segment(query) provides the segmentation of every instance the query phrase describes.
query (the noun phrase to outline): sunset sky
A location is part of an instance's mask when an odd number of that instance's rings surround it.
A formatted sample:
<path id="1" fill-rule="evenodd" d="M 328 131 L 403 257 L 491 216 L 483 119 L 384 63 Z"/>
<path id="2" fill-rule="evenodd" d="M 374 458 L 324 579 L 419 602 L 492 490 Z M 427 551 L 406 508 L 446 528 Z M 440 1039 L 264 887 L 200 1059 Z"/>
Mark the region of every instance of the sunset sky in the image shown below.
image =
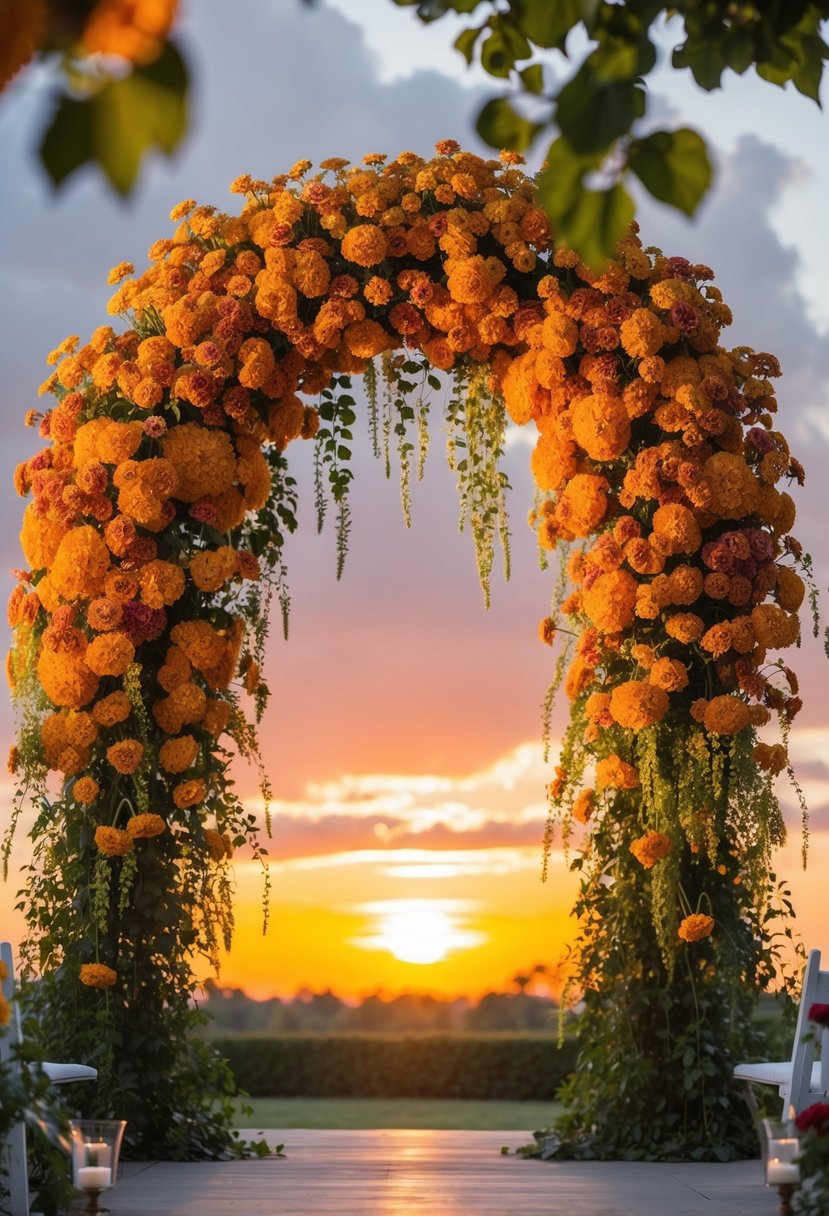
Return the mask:
<path id="1" fill-rule="evenodd" d="M 301 529 L 287 547 L 293 612 L 287 644 L 274 620 L 266 674 L 274 696 L 261 730 L 265 760 L 276 795 L 271 842 L 272 914 L 269 936 L 261 938 L 260 877 L 250 863 L 238 863 L 237 939 L 221 978 L 258 996 L 330 987 L 346 996 L 405 989 L 455 995 L 500 987 L 536 963 L 556 968 L 575 928 L 569 914 L 576 884 L 559 852 L 553 853 L 546 885 L 540 881 L 545 785 L 551 775 L 542 758 L 540 705 L 551 675 L 551 653 L 537 641 L 536 624 L 547 611 L 555 575 L 538 570 L 534 538 L 525 521 L 532 499 L 529 434 L 511 433 L 506 465 L 512 485 L 513 574 L 509 585 L 495 580 L 492 609 L 484 611 L 469 536 L 458 535 L 455 490 L 443 458 L 440 396 L 436 393 L 427 479 L 415 488 L 413 527 L 403 527 L 396 481 L 387 483 L 363 432 L 357 445 L 351 551 L 341 583 L 336 581 L 333 532 L 314 533 L 310 445 L 289 451 L 303 490 Z M 472 114 L 494 84 L 464 66 L 448 19 L 426 28 L 387 0 L 247 1 L 190 0 L 178 31 L 195 76 L 191 135 L 174 160 L 155 159 L 130 202 L 120 203 L 89 170 L 53 196 L 33 155 L 51 90 L 48 72 L 31 69 L 0 100 L 0 286 L 4 302 L 0 349 L 3 378 L 0 569 L 21 564 L 17 537 L 23 506 L 10 485 L 14 462 L 33 452 L 33 434 L 21 425 L 44 374 L 44 355 L 69 333 L 85 334 L 105 320 L 107 270 L 124 259 L 143 267 L 150 242 L 169 233 L 168 210 L 185 196 L 234 209 L 226 185 L 242 171 L 268 179 L 298 160 L 411 149 L 426 156 L 443 136 L 488 155 L 474 136 Z M 725 340 L 775 352 L 783 364 L 780 425 L 807 471 L 795 532 L 813 557 L 819 587 L 829 584 L 829 293 L 829 236 L 824 215 L 829 189 L 829 119 L 800 95 L 730 76 L 723 94 L 702 95 L 688 77 L 662 68 L 653 82 L 652 112 L 660 122 L 696 126 L 707 135 L 717 162 L 717 182 L 695 225 L 644 200 L 638 214 L 646 242 L 711 265 L 736 319 Z M 804 944 L 829 950 L 825 889 L 829 858 L 829 667 L 822 645 L 810 637 L 790 660 L 801 676 L 805 706 L 792 736 L 792 755 L 812 812 L 809 868 L 800 870 L 799 814 L 786 787 L 780 791 L 793 829 L 777 869 L 792 885 Z M 23 922 L 11 909 L 19 877 L 15 873 L 0 894 L 0 937 L 19 937 Z M 6 701 L 0 708 L 0 745 L 11 743 L 14 718 Z M 240 769 L 238 787 L 257 807 L 256 774 Z M 13 865 L 26 860 L 25 833 L 19 833 Z"/>

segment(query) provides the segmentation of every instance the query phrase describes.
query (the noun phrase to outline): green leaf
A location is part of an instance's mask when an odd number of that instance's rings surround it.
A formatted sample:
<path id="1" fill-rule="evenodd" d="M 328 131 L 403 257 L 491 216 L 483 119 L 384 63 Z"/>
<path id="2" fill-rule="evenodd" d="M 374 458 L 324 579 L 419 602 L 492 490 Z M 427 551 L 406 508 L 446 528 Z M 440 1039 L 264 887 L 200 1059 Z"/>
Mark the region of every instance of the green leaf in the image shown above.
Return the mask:
<path id="1" fill-rule="evenodd" d="M 178 145 L 187 128 L 187 72 L 182 58 L 172 43 L 167 43 L 160 57 L 150 64 L 138 65 L 124 78 L 108 81 L 92 96 L 82 101 L 62 97 L 41 145 L 41 158 L 55 185 L 60 185 L 74 170 L 89 162 L 96 161 L 119 194 L 127 195 L 134 186 L 144 154 L 155 147 L 169 155 Z"/>
<path id="2" fill-rule="evenodd" d="M 688 215 L 693 215 L 711 183 L 712 171 L 705 142 L 698 133 L 686 127 L 672 132 L 664 131 L 656 132 L 647 137 L 632 142 L 629 149 L 629 166 L 650 193 L 659 200 L 675 207 Z"/>
<path id="3" fill-rule="evenodd" d="M 590 55 L 587 62 L 594 76 L 599 80 L 606 82 L 617 80 L 631 80 L 638 76 L 647 75 L 652 69 L 656 61 L 656 54 L 654 46 L 647 37 L 634 40 L 611 36 L 601 43 Z"/>
<path id="4" fill-rule="evenodd" d="M 532 52 L 526 40 L 517 28 L 504 20 L 493 18 L 490 23 L 491 32 L 482 45 L 480 54 L 482 67 L 491 75 L 501 78 L 508 78 L 515 65 L 516 61 L 529 58 Z"/>
<path id="5" fill-rule="evenodd" d="M 519 75 L 527 92 L 534 95 L 541 95 L 544 90 L 544 85 L 543 68 L 541 64 L 533 64 L 520 71 Z"/>
<path id="6" fill-rule="evenodd" d="M 580 155 L 572 149 L 564 138 L 560 137 L 549 148 L 546 168 L 537 179 L 541 200 L 550 219 L 556 238 L 572 248 L 586 262 L 594 268 L 601 268 L 615 253 L 617 241 L 624 236 L 634 215 L 634 204 L 625 189 L 619 182 L 605 190 L 592 190 L 585 186 L 584 177 L 597 166 L 598 157 Z"/>
<path id="7" fill-rule="evenodd" d="M 676 68 L 689 67 L 697 84 L 706 91 L 711 91 L 720 87 L 722 74 L 727 65 L 723 43 L 701 40 L 693 40 L 689 38 L 686 42 L 674 50 L 672 56 L 672 65 Z"/>
<path id="8" fill-rule="evenodd" d="M 629 80 L 601 83 L 585 64 L 557 95 L 556 120 L 562 134 L 576 152 L 584 154 L 606 150 L 619 138 L 629 132 L 635 120 L 643 116 L 645 109 L 645 93 L 642 86 Z"/>
<path id="9" fill-rule="evenodd" d="M 453 45 L 464 57 L 468 65 L 472 64 L 475 46 L 482 32 L 484 27 L 472 28 L 462 31 L 455 41 Z"/>
<path id="10" fill-rule="evenodd" d="M 755 46 L 750 33 L 745 27 L 737 26 L 729 35 L 724 44 L 723 49 L 726 65 L 738 74 L 743 74 L 754 61 L 755 53 Z"/>
<path id="11" fill-rule="evenodd" d="M 543 126 L 522 117 L 514 109 L 507 97 L 492 99 L 485 104 L 478 116 L 475 128 L 488 145 L 496 149 L 508 148 L 520 152 L 527 149 Z"/>
<path id="12" fill-rule="evenodd" d="M 582 21 L 584 4 L 579 0 L 512 0 L 511 7 L 514 19 L 528 39 L 538 47 L 546 48 L 561 47 L 571 29 Z"/>
<path id="13" fill-rule="evenodd" d="M 824 54 L 827 46 L 819 36 L 801 39 L 801 46 L 804 52 L 802 65 L 792 74 L 792 81 L 796 89 L 803 95 L 815 101 L 821 109 L 820 88 L 822 79 Z"/>

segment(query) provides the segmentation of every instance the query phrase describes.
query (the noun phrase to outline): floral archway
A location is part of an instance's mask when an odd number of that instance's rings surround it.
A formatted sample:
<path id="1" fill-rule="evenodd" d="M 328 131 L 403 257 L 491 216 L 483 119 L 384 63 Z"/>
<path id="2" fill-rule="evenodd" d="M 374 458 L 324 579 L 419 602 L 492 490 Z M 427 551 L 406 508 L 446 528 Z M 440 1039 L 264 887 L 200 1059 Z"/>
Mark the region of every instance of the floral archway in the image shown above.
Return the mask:
<path id="1" fill-rule="evenodd" d="M 227 1146 L 232 1082 L 223 1063 L 192 1035 L 195 955 L 213 960 L 232 932 L 230 856 L 241 845 L 263 858 L 256 818 L 240 805 L 227 771 L 234 753 L 258 759 L 255 723 L 269 694 L 260 670 L 269 611 L 286 598 L 281 544 L 295 525 L 295 488 L 285 452 L 295 439 L 314 441 L 318 515 L 334 503 L 340 564 L 347 548 L 354 375 L 364 376 L 375 448 L 399 447 L 405 504 L 425 395 L 445 384 L 450 457 L 486 592 L 496 543 L 506 535 L 505 479 L 498 466 L 507 424 L 535 425 L 533 525 L 543 554 L 563 550 L 564 564 L 539 634 L 558 650 L 551 696 L 564 684 L 571 718 L 550 790 L 550 835 L 558 823 L 581 877 L 572 988 L 583 997 L 580 1066 L 569 1085 L 566 1131 L 575 1150 L 602 1156 L 735 1156 L 751 1145 L 730 1068 L 752 1048 L 751 1007 L 778 971 L 776 921 L 787 909 L 776 897 L 770 857 L 784 830 L 773 779 L 789 766 L 785 737 L 799 706 L 796 677 L 778 653 L 798 640 L 808 569 L 792 532 L 794 503 L 781 484 L 804 477 L 774 421 L 776 358 L 719 342 L 731 317 L 708 268 L 643 247 L 634 227 L 600 273 L 557 245 L 517 155 L 486 162 L 445 140 L 429 162 L 413 154 L 299 165 L 270 182 L 239 178 L 230 189 L 245 200 L 237 217 L 188 201 L 173 210 L 174 235 L 151 246 L 147 271 L 116 267 L 110 311 L 123 326 L 101 326 L 83 346 L 73 336 L 51 355 L 53 408 L 29 416 L 47 445 L 17 469 L 15 482 L 27 505 L 21 539 L 27 564 L 8 606 L 15 637 L 8 668 L 21 726 L 11 765 L 37 814 L 26 891 L 28 964 L 44 978 L 31 996 L 50 1051 L 96 1063 L 102 1080 L 88 1111 L 125 1117 L 140 1151 L 180 1157 L 219 1153 Z M 757 739 L 776 715 L 779 742 Z"/>

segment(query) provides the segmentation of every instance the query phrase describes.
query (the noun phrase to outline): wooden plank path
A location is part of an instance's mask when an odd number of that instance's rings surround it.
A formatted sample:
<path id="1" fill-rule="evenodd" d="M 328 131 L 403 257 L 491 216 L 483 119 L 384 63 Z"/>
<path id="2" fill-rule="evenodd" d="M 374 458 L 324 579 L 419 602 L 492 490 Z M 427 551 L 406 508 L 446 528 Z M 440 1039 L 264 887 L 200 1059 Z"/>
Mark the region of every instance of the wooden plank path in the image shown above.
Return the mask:
<path id="1" fill-rule="evenodd" d="M 113 1216 L 245 1216 L 268 1212 L 272 1216 L 701 1216 L 774 1216 L 777 1210 L 777 1193 L 765 1188 L 759 1160 L 725 1164 L 588 1163 L 529 1161 L 499 1154 L 502 1144 L 513 1149 L 530 1138 L 519 1131 L 373 1130 L 284 1130 L 261 1133 L 273 1144 L 284 1141 L 287 1157 L 245 1161 L 185 1163 L 125 1163 L 118 1185 L 106 1193 L 106 1205 Z"/>

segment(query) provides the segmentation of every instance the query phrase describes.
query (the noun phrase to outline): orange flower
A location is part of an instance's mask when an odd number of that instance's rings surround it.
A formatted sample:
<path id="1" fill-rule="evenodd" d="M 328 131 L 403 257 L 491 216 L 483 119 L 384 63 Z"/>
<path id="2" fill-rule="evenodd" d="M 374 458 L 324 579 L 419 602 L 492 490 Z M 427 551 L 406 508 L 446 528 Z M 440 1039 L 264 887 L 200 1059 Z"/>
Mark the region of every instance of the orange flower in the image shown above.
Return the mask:
<path id="1" fill-rule="evenodd" d="M 650 670 L 648 679 L 651 684 L 668 692 L 682 691 L 689 684 L 687 669 L 680 660 L 665 657 L 656 660 Z"/>
<path id="2" fill-rule="evenodd" d="M 132 840 L 156 837 L 164 832 L 167 826 L 164 820 L 160 815 L 153 813 L 141 813 L 132 816 L 127 823 L 127 833 Z"/>
<path id="3" fill-rule="evenodd" d="M 186 735 L 166 741 L 159 750 L 159 763 L 165 771 L 173 773 L 181 773 L 191 766 L 198 753 L 198 745 L 192 735 Z"/>
<path id="4" fill-rule="evenodd" d="M 37 669 L 38 679 L 45 694 L 55 705 L 69 708 L 80 709 L 94 698 L 98 685 L 98 677 L 88 666 L 82 653 L 56 653 L 44 647 L 38 660 Z"/>
<path id="5" fill-rule="evenodd" d="M 176 785 L 173 790 L 173 801 L 178 809 L 185 809 L 202 803 L 206 796 L 206 787 L 204 781 L 200 779 L 192 779 Z"/>
<path id="6" fill-rule="evenodd" d="M 715 924 L 714 918 L 705 914 L 696 913 L 685 917 L 681 922 L 678 929 L 678 935 L 682 940 L 691 943 L 701 940 L 710 936 Z"/>
<path id="7" fill-rule="evenodd" d="M 125 634 L 117 632 L 101 633 L 90 641 L 86 651 L 87 666 L 98 676 L 115 676 L 122 675 L 133 661 L 135 654 L 135 646 Z"/>
<path id="8" fill-rule="evenodd" d="M 593 789 L 586 789 L 581 791 L 574 803 L 572 813 L 574 819 L 585 825 L 591 818 L 595 809 L 595 793 Z"/>
<path id="9" fill-rule="evenodd" d="M 692 553 L 699 549 L 702 539 L 700 528 L 692 511 L 680 504 L 671 503 L 659 507 L 654 514 L 653 521 L 654 536 L 652 543 L 663 554 Z"/>
<path id="10" fill-rule="evenodd" d="M 596 768 L 596 785 L 600 790 L 610 787 L 622 790 L 639 788 L 640 783 L 637 769 L 632 765 L 624 761 L 616 753 L 598 761 Z"/>
<path id="11" fill-rule="evenodd" d="M 51 584 L 59 596 L 68 601 L 83 598 L 89 599 L 100 595 L 103 589 L 103 581 L 110 564 L 110 553 L 104 541 L 92 526 L 84 525 L 70 530 L 60 541 L 50 571 Z"/>
<path id="12" fill-rule="evenodd" d="M 101 853 L 107 856 L 124 856 L 132 850 L 132 838 L 128 832 L 111 826 L 102 825 L 96 828 L 94 836 L 95 843 Z"/>
<path id="13" fill-rule="evenodd" d="M 667 835 L 652 831 L 632 842 L 629 850 L 646 869 L 650 869 L 661 859 L 671 852 L 673 845 L 671 839 Z"/>
<path id="14" fill-rule="evenodd" d="M 582 594 L 583 610 L 596 627 L 606 633 L 620 632 L 629 626 L 633 620 L 638 585 L 635 579 L 624 569 L 616 569 L 600 575 Z"/>
<path id="15" fill-rule="evenodd" d="M 97 963 L 81 964 L 79 978 L 80 982 L 88 987 L 102 989 L 112 987 L 117 981 L 117 972 L 105 965 Z"/>
<path id="16" fill-rule="evenodd" d="M 661 720 L 668 710 L 668 696 L 664 690 L 644 681 L 629 681 L 619 685 L 611 691 L 610 712 L 614 720 L 622 727 L 633 730 L 643 729 Z"/>
<path id="17" fill-rule="evenodd" d="M 597 475 L 578 473 L 570 481 L 560 495 L 556 508 L 556 520 L 574 536 L 587 536 L 594 531 L 605 517 L 608 503 L 607 494 L 608 484 L 605 478 Z"/>
<path id="18" fill-rule="evenodd" d="M 782 744 L 772 744 L 758 743 L 753 750 L 752 755 L 758 767 L 775 775 L 785 770 L 788 764 L 788 757 L 786 749 Z"/>
<path id="19" fill-rule="evenodd" d="M 686 644 L 691 643 L 699 639 L 702 635 L 704 623 L 700 617 L 692 613 L 677 613 L 665 620 L 665 632 L 671 637 Z"/>
<path id="20" fill-rule="evenodd" d="M 703 717 L 704 726 L 710 733 L 728 735 L 737 733 L 749 724 L 750 718 L 748 706 L 739 697 L 728 695 L 720 695 L 711 699 L 705 706 Z"/>
<path id="21" fill-rule="evenodd" d="M 133 773 L 140 767 L 145 751 L 144 745 L 136 739 L 127 739 L 112 745 L 107 749 L 106 755 L 109 762 L 119 773 L 126 774 Z"/>
<path id="22" fill-rule="evenodd" d="M 111 727 L 125 720 L 130 716 L 131 708 L 129 699 L 124 691 L 116 691 L 103 698 L 94 705 L 91 711 L 92 718 L 100 725 L 106 727 Z"/>
<path id="23" fill-rule="evenodd" d="M 384 260 L 387 250 L 387 243 L 385 235 L 380 228 L 371 224 L 361 224 L 348 230 L 342 240 L 341 245 L 342 256 L 348 261 L 364 267 L 371 267 L 378 264 Z"/>
<path id="24" fill-rule="evenodd" d="M 204 836 L 207 850 L 212 859 L 216 861 L 224 860 L 226 854 L 224 836 L 214 829 L 204 828 Z"/>
<path id="25" fill-rule="evenodd" d="M 97 781 L 87 775 L 86 777 L 77 778 L 72 788 L 72 794 L 76 801 L 84 805 L 91 805 L 95 800 L 100 791 L 100 787 Z"/>
<path id="26" fill-rule="evenodd" d="M 573 434 L 575 439 L 591 459 L 598 461 L 610 461 L 616 459 L 626 448 L 630 440 L 630 422 L 626 411 L 619 397 L 603 395 L 581 397 L 571 407 Z"/>

